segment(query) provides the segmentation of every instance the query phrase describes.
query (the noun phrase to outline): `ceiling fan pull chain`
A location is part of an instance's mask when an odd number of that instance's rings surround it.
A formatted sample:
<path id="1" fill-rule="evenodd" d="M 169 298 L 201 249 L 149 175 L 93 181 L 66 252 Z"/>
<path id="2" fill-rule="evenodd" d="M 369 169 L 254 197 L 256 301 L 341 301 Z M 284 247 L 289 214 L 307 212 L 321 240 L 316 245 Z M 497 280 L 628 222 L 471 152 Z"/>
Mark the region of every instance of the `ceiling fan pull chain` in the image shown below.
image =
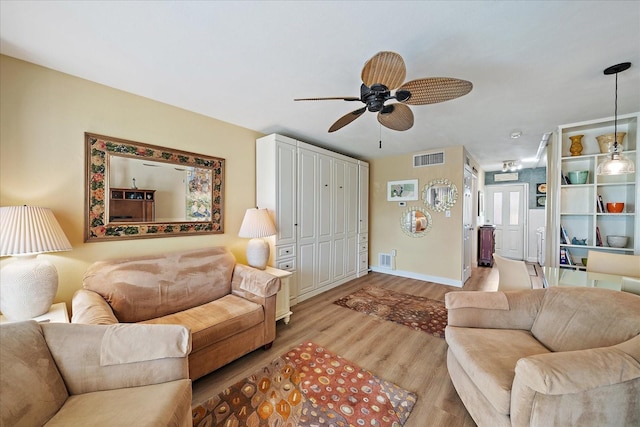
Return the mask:
<path id="1" fill-rule="evenodd" d="M 379 149 L 383 148 L 382 147 L 381 134 L 381 123 L 379 126 Z"/>

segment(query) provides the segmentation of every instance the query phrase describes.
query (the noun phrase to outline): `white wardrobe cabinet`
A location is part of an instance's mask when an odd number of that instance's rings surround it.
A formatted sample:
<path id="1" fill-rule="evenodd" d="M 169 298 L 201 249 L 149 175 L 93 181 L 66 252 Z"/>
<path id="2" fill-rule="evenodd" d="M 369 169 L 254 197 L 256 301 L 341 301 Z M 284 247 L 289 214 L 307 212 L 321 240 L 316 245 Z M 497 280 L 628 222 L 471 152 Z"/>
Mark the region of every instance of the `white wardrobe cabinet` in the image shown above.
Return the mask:
<path id="1" fill-rule="evenodd" d="M 304 300 L 361 275 L 363 258 L 360 236 L 368 234 L 366 217 L 362 222 L 361 213 L 368 211 L 368 164 L 349 157 L 280 135 L 272 134 L 257 140 L 257 203 L 259 208 L 267 208 L 273 215 L 278 233 L 272 240 L 275 267 L 293 272 L 291 299 L 293 304 Z M 281 248 L 292 246 L 290 252 L 282 253 Z M 366 175 L 361 172 L 363 167 L 367 168 Z M 287 230 L 281 232 L 281 226 Z"/>

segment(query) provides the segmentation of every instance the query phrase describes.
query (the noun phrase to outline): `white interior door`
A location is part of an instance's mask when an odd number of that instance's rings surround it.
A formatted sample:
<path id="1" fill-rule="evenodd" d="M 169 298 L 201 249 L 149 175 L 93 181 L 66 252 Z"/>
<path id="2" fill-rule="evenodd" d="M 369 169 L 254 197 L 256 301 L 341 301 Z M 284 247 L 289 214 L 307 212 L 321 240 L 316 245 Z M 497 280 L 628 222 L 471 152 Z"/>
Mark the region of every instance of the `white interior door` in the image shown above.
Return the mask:
<path id="1" fill-rule="evenodd" d="M 473 216 L 474 209 L 472 183 L 472 171 L 465 166 L 464 175 L 463 206 L 463 264 L 462 281 L 464 284 L 471 275 L 472 249 L 472 238 L 474 226 L 473 223 Z"/>
<path id="2" fill-rule="evenodd" d="M 527 196 L 528 192 L 528 184 L 496 185 L 486 186 L 486 206 L 487 212 L 486 223 L 495 225 L 495 252 L 499 255 L 509 258 L 523 260 L 525 256 L 525 232 L 527 228 L 526 219 L 526 213 L 528 206 Z"/>

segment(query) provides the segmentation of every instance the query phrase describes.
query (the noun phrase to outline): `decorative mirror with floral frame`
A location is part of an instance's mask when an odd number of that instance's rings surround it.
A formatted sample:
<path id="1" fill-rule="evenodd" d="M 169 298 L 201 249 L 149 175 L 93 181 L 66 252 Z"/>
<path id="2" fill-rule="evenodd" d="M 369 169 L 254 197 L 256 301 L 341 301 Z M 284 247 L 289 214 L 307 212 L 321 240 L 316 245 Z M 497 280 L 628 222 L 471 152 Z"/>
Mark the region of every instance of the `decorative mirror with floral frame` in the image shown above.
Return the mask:
<path id="1" fill-rule="evenodd" d="M 422 198 L 426 206 L 433 211 L 438 212 L 442 212 L 451 208 L 456 203 L 458 196 L 457 186 L 447 179 L 443 178 L 431 181 L 428 185 L 425 186 L 422 196 Z"/>
<path id="2" fill-rule="evenodd" d="M 86 180 L 85 203 L 85 242 L 223 233 L 224 179 L 225 159 L 198 154 L 85 132 L 85 158 Z"/>
<path id="3" fill-rule="evenodd" d="M 403 211 L 400 221 L 402 231 L 407 235 L 411 237 L 423 237 L 432 229 L 432 218 L 429 212 L 420 207 L 412 206 Z"/>

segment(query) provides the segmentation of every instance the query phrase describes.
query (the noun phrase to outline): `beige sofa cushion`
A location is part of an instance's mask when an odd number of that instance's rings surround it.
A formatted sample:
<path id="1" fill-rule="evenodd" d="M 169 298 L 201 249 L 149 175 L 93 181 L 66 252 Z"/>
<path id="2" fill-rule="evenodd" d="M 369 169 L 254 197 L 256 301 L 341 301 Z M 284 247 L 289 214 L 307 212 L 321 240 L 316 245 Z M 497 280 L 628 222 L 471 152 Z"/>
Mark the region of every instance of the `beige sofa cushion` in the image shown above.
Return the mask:
<path id="1" fill-rule="evenodd" d="M 143 386 L 95 392 L 71 396 L 56 415 L 44 427 L 92 426 L 108 426 L 153 427 L 184 426 L 185 412 L 187 412 L 186 419 L 190 419 L 191 403 L 191 380 L 184 379 L 165 383 Z"/>
<path id="2" fill-rule="evenodd" d="M 603 292 L 585 292 L 580 288 L 548 288 L 545 294 L 540 311 L 531 329 L 533 336 L 553 352 L 579 350 L 611 346 L 628 340 L 640 334 L 640 299 L 630 298 L 625 293 L 616 291 Z"/>
<path id="3" fill-rule="evenodd" d="M 198 306 L 231 293 L 231 279 L 236 260 L 225 247 L 213 247 L 188 251 L 115 260 L 99 261 L 90 266 L 83 279 L 83 287 L 99 294 L 108 302 L 119 322 L 132 323 L 160 317 Z"/>
<path id="4" fill-rule="evenodd" d="M 510 413 L 511 390 L 514 379 L 516 362 L 520 359 L 532 355 L 550 352 L 534 338 L 529 331 L 519 330 L 471 328 L 464 328 L 448 326 L 446 330 L 446 338 L 450 350 L 478 389 L 483 391 L 484 395 L 497 412 L 505 415 Z"/>
<path id="5" fill-rule="evenodd" d="M 240 297 L 233 295 L 228 295 L 212 302 L 177 313 L 143 322 L 149 324 L 178 324 L 186 326 L 191 330 L 193 348 L 197 350 L 225 339 L 241 332 L 264 321 L 264 311 L 262 306 Z"/>
<path id="6" fill-rule="evenodd" d="M 42 425 L 54 415 L 64 403 L 68 396 L 67 390 L 50 352 L 39 325 L 33 321 L 4 324 L 0 328 L 0 426 L 29 426 Z"/>

